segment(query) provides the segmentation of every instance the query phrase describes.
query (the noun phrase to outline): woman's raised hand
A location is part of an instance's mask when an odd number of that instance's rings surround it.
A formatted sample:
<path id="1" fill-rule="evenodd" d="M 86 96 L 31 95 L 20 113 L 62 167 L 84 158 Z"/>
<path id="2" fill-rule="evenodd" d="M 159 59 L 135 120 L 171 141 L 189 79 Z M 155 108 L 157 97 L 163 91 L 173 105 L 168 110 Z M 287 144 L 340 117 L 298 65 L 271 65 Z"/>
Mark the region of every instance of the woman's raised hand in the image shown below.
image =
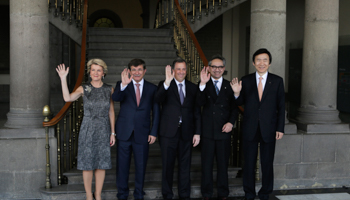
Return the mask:
<path id="1" fill-rule="evenodd" d="M 66 78 L 67 74 L 68 76 L 69 71 L 69 67 L 66 68 L 68 69 L 66 69 L 64 64 L 61 64 L 57 66 L 56 70 L 61 79 L 64 78 Z"/>

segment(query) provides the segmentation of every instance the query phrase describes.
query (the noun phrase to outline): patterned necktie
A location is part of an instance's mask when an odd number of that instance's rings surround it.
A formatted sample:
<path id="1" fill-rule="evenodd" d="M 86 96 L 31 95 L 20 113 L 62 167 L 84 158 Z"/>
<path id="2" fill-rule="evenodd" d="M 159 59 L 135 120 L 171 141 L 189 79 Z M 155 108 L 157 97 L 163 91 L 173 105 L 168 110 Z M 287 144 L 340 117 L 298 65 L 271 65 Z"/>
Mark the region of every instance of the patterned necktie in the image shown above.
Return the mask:
<path id="1" fill-rule="evenodd" d="M 258 91 L 259 97 L 259 101 L 261 101 L 262 96 L 263 92 L 263 88 L 262 81 L 263 77 L 260 76 L 259 78 Z"/>
<path id="2" fill-rule="evenodd" d="M 180 83 L 179 86 L 180 87 L 179 91 L 180 89 L 179 94 L 181 104 L 182 105 L 184 101 L 184 94 L 182 88 L 183 84 Z"/>
<path id="3" fill-rule="evenodd" d="M 219 90 L 217 86 L 218 81 L 216 80 L 213 82 L 216 84 L 214 84 L 217 96 L 219 94 Z"/>
<path id="4" fill-rule="evenodd" d="M 136 94 L 137 106 L 139 106 L 140 102 L 140 87 L 139 89 L 140 84 L 136 83 L 138 84 L 135 84 L 137 88 L 136 90 Z"/>

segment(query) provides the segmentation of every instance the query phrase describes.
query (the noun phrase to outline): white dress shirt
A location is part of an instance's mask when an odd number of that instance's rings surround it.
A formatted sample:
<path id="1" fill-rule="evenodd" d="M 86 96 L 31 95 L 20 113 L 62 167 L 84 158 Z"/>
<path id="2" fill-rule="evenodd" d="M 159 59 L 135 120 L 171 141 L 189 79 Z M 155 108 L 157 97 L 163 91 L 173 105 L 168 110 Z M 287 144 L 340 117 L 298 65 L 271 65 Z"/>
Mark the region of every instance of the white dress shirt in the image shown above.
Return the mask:
<path id="1" fill-rule="evenodd" d="M 220 92 L 221 89 L 221 86 L 223 81 L 223 77 L 221 77 L 217 80 L 211 77 L 211 79 L 213 82 L 215 88 L 215 82 L 213 81 L 219 81 L 217 82 L 217 86 Z M 206 88 L 206 84 L 204 85 L 200 85 L 199 87 L 200 91 L 202 91 Z"/>
<path id="2" fill-rule="evenodd" d="M 174 77 L 174 79 L 176 83 L 178 88 L 178 92 L 180 92 L 180 89 L 179 84 L 181 83 L 182 84 L 182 88 L 184 96 L 185 97 L 186 97 L 186 93 L 185 86 L 186 88 L 185 84 L 185 80 L 181 81 L 183 82 L 178 82 Z M 166 86 L 165 82 L 162 84 L 164 85 L 164 89 L 167 90 L 169 90 L 167 89 L 171 86 Z"/>
<path id="3" fill-rule="evenodd" d="M 141 85 L 139 87 L 140 91 L 140 99 L 142 96 L 144 81 L 144 79 L 143 79 L 139 82 L 137 83 Z M 135 93 L 136 95 L 137 85 L 136 87 L 137 82 L 132 79 L 132 80 L 134 87 Z M 124 91 L 127 86 L 127 85 L 123 87 L 122 88 L 122 84 L 120 84 L 121 90 L 122 91 Z"/>

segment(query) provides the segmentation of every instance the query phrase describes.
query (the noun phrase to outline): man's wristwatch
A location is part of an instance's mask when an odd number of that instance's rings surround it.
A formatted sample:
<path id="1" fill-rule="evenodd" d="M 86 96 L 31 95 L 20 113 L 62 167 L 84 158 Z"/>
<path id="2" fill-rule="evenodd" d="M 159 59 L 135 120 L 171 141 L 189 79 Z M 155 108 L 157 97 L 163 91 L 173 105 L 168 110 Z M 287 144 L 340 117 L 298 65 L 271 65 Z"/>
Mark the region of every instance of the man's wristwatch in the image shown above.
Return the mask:
<path id="1" fill-rule="evenodd" d="M 110 134 L 116 136 L 116 134 L 114 133 L 112 133 Z"/>

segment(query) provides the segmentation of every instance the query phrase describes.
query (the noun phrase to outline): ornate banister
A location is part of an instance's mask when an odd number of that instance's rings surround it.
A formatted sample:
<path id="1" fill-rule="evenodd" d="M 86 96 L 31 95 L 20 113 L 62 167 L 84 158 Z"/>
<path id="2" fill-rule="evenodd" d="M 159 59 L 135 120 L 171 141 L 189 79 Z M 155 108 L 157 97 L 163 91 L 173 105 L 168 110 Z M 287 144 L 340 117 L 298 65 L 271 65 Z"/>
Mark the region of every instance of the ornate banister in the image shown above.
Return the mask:
<path id="1" fill-rule="evenodd" d="M 193 82 L 197 83 L 199 80 L 200 73 L 203 66 L 208 66 L 208 62 L 198 41 L 188 21 L 187 16 L 188 11 L 192 11 L 192 15 L 190 21 L 193 23 L 195 19 L 196 5 L 198 5 L 198 12 L 199 14 L 197 18 L 200 20 L 202 13 L 202 0 L 195 1 L 183 0 L 162 0 L 158 0 L 155 21 L 155 28 L 160 28 L 166 25 L 169 21 L 173 26 L 174 35 L 173 35 L 175 46 L 177 50 L 177 55 L 185 59 L 188 67 L 187 79 Z M 232 134 L 231 141 L 231 150 L 232 154 L 230 158 L 230 165 L 240 167 L 241 165 L 241 155 L 242 143 L 241 126 L 244 110 L 240 105 L 239 108 L 239 116 L 236 123 L 235 138 Z M 204 10 L 206 8 L 205 16 L 207 16 L 209 12 L 209 0 L 207 0 Z M 215 12 L 215 0 L 212 0 L 212 6 L 211 13 Z M 222 5 L 221 0 L 218 0 L 217 8 L 220 9 Z M 223 1 L 223 7 L 227 6 L 228 1 Z M 173 13 L 167 13 L 169 9 Z M 234 4 L 234 1 L 230 2 Z"/>
<path id="2" fill-rule="evenodd" d="M 84 1 L 83 7 L 83 11 L 81 14 L 83 15 L 82 26 L 82 34 L 81 53 L 81 57 L 79 75 L 73 90 L 74 91 L 81 85 L 85 75 L 85 71 L 86 53 L 86 43 L 87 23 L 87 18 L 88 0 L 82 0 L 80 1 Z M 72 105 L 72 102 L 67 102 L 58 113 L 57 115 L 48 122 L 43 122 L 43 127 L 48 127 L 56 125 L 64 116 Z M 78 19 L 81 20 L 80 16 Z M 57 0 L 56 0 L 56 4 L 57 5 L 57 4 Z M 80 9 L 81 8 L 77 9 L 80 10 Z M 57 6 L 56 9 L 57 11 Z"/>
<path id="3" fill-rule="evenodd" d="M 62 174 L 76 166 L 77 143 L 78 133 L 82 120 L 83 110 L 82 99 L 80 98 L 73 102 L 66 102 L 60 111 L 50 120 L 46 119 L 43 123 L 47 134 L 49 127 L 54 127 L 57 139 L 57 184 L 60 185 L 67 182 L 66 178 Z M 66 16 L 69 16 L 68 24 L 73 24 L 72 21 L 74 19 L 76 23 L 75 24 L 78 28 L 82 30 L 80 63 L 79 74 L 73 89 L 74 92 L 83 82 L 85 78 L 86 48 L 87 28 L 88 0 L 48 0 L 49 11 L 54 8 L 54 16 L 57 17 L 61 14 L 61 20 L 67 20 Z M 50 171 L 50 158 L 48 157 L 46 165 L 47 167 L 47 188 L 52 187 L 49 185 L 50 179 L 49 180 Z M 47 150 L 49 149 L 47 144 Z"/>

